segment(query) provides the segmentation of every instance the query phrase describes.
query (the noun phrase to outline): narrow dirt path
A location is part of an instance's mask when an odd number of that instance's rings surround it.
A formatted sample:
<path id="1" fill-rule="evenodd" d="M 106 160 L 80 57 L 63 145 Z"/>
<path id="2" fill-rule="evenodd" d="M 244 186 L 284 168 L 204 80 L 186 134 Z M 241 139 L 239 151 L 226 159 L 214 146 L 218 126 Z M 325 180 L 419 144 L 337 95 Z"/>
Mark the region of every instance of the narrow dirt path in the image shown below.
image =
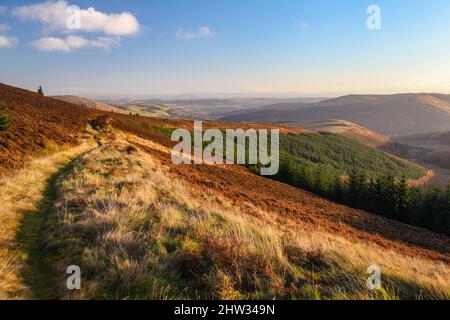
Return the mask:
<path id="1" fill-rule="evenodd" d="M 47 215 L 53 213 L 52 209 L 56 188 L 56 180 L 69 167 L 73 160 L 95 148 L 97 145 L 94 140 L 88 140 L 79 146 L 62 151 L 48 157 L 32 161 L 28 167 L 11 176 L 0 180 L 0 206 L 2 210 L 0 214 L 0 299 L 21 299 L 54 298 L 52 276 L 48 267 L 45 262 L 46 258 L 42 243 L 45 232 L 45 223 Z"/>

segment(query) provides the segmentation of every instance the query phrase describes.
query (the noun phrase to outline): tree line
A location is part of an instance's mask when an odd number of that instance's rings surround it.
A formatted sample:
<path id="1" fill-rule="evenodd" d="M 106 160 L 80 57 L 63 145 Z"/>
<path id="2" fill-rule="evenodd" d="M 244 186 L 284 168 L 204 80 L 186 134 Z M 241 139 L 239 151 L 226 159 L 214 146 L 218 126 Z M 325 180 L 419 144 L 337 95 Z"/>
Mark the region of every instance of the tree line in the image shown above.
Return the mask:
<path id="1" fill-rule="evenodd" d="M 281 162 L 279 172 L 276 179 L 294 186 L 331 199 L 337 202 L 354 208 L 361 209 L 391 219 L 428 229 L 439 233 L 450 234 L 450 187 L 428 191 L 409 186 L 406 178 L 397 178 L 392 174 L 384 174 L 378 177 L 370 177 L 362 170 L 355 168 L 345 176 L 326 166 L 305 167 L 297 165 L 292 159 L 284 158 Z"/>

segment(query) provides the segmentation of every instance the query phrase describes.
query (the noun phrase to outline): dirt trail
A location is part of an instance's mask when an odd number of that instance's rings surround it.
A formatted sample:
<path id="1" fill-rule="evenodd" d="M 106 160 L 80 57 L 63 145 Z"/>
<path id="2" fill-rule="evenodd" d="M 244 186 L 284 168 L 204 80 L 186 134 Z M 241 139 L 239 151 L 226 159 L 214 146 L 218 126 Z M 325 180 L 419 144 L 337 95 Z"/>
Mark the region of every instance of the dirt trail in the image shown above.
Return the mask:
<path id="1" fill-rule="evenodd" d="M 79 146 L 61 151 L 51 156 L 32 161 L 29 166 L 11 176 L 0 180 L 0 206 L 2 210 L 0 217 L 0 299 L 22 299 L 53 298 L 51 282 L 48 269 L 45 264 L 45 256 L 42 249 L 42 243 L 46 216 L 52 208 L 55 191 L 55 182 L 57 177 L 65 171 L 73 160 L 96 147 L 94 140 L 88 140 Z"/>

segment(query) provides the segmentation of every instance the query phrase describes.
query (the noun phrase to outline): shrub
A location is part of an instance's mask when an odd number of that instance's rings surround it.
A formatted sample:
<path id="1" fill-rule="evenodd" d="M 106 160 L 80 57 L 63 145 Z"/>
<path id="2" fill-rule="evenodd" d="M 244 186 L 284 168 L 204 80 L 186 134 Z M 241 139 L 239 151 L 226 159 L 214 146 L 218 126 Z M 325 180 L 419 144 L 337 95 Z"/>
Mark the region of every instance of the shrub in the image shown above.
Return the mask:
<path id="1" fill-rule="evenodd" d="M 0 113 L 0 131 L 6 131 L 11 129 L 12 125 L 12 117 L 7 115 L 4 115 Z M 7 106 L 4 102 L 0 102 L 0 111 L 1 111 L 7 108 Z"/>

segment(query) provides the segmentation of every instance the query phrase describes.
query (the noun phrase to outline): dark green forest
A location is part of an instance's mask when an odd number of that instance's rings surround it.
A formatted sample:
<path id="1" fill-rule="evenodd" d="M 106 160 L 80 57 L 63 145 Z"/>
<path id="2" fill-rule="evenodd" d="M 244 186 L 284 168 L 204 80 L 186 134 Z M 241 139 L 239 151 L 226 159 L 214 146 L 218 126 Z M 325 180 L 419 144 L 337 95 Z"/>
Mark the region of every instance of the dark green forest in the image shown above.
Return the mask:
<path id="1" fill-rule="evenodd" d="M 333 200 L 351 207 L 364 210 L 391 219 L 426 228 L 441 233 L 450 234 L 450 188 L 427 191 L 409 186 L 407 182 L 408 178 L 417 178 L 424 174 L 424 169 L 387 155 L 346 138 L 333 134 L 311 134 L 309 135 L 283 135 L 280 139 L 280 170 L 275 179 Z"/>

